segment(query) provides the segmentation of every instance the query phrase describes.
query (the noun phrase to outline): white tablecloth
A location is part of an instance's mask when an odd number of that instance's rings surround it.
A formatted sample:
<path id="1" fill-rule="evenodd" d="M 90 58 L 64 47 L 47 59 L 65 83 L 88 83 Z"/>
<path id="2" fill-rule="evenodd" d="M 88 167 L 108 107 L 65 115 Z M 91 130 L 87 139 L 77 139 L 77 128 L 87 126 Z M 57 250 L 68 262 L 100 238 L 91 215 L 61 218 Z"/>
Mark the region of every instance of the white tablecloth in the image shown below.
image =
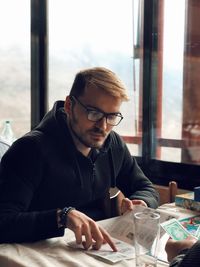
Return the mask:
<path id="1" fill-rule="evenodd" d="M 105 266 L 126 267 L 134 267 L 134 259 L 121 261 L 113 265 L 102 261 L 86 254 L 85 252 L 70 248 L 66 244 L 66 236 L 62 238 L 54 238 L 43 241 L 37 242 L 33 244 L 4 244 L 0 245 L 0 266 L 3 267 L 68 267 L 101 267 Z M 158 266 L 169 266 L 159 262 Z M 66 232 L 68 236 L 67 240 L 69 240 L 69 236 L 72 237 L 72 235 Z"/>
<path id="2" fill-rule="evenodd" d="M 34 243 L 14 244 L 0 244 L 0 267 L 68 267 L 101 267 L 105 266 L 126 267 L 135 267 L 134 259 L 121 261 L 113 265 L 86 254 L 85 251 L 82 251 L 68 247 L 67 244 L 70 240 L 74 240 L 74 233 L 67 229 L 64 237 L 54 238 Z M 164 205 L 160 208 L 173 211 L 177 213 L 178 212 L 181 218 L 186 217 L 194 213 L 175 206 L 170 204 L 168 205 Z M 165 263 L 159 262 L 158 267 L 167 266 L 169 265 Z"/>

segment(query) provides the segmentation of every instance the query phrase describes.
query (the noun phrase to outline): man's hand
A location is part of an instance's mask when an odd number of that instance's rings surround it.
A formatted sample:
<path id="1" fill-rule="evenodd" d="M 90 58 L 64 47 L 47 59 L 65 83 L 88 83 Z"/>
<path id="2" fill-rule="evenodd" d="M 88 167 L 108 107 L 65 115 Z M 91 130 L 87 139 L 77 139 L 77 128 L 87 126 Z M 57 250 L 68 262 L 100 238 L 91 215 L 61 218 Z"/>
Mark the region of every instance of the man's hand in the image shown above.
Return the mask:
<path id="1" fill-rule="evenodd" d="M 125 198 L 122 200 L 121 209 L 121 214 L 123 214 L 128 211 L 130 211 L 134 209 L 134 205 L 140 205 L 146 207 L 147 207 L 147 204 L 142 200 L 131 200 L 127 198 Z"/>
<path id="2" fill-rule="evenodd" d="M 165 248 L 168 257 L 168 261 L 171 262 L 173 258 L 177 256 L 181 250 L 187 249 L 191 248 L 197 241 L 197 238 L 196 238 L 192 236 L 189 236 L 185 239 L 180 241 L 176 241 L 170 238 L 167 242 Z"/>
<path id="3" fill-rule="evenodd" d="M 92 248 L 97 250 L 101 248 L 102 244 L 107 243 L 109 244 L 113 251 L 117 251 L 117 249 L 110 236 L 105 229 L 101 228 L 96 222 L 84 214 L 76 210 L 72 210 L 68 213 L 67 222 L 67 227 L 74 232 L 77 244 L 81 244 L 83 245 L 85 249 L 89 249 L 92 245 Z M 83 236 L 85 237 L 83 240 Z"/>

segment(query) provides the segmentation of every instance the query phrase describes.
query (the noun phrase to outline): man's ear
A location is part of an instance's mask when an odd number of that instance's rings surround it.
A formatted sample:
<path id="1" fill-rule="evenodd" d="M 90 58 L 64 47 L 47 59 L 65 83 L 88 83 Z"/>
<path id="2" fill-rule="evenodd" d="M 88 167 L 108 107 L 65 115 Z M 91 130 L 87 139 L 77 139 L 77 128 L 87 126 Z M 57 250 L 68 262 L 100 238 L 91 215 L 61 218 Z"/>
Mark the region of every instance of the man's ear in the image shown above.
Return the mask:
<path id="1" fill-rule="evenodd" d="M 72 104 L 69 96 L 67 96 L 65 100 L 64 107 L 65 112 L 68 114 L 70 113 L 71 107 Z"/>

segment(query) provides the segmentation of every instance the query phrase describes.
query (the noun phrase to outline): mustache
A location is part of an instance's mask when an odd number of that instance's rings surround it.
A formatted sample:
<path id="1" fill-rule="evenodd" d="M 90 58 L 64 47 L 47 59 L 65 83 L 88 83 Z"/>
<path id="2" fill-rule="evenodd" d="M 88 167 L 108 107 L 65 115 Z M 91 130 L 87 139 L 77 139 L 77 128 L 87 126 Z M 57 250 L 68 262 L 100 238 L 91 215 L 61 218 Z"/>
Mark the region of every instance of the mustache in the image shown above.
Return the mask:
<path id="1" fill-rule="evenodd" d="M 105 137 L 106 135 L 106 133 L 101 129 L 97 127 L 95 127 L 91 129 L 90 132 L 95 133 L 101 134 L 101 135 Z"/>

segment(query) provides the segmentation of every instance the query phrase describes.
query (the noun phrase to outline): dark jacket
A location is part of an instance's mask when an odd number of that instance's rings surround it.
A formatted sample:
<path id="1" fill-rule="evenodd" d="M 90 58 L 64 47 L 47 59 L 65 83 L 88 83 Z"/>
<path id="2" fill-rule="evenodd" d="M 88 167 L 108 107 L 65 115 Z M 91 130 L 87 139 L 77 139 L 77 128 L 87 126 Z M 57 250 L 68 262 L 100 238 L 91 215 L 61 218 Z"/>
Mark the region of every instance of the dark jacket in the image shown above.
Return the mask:
<path id="1" fill-rule="evenodd" d="M 198 241 L 190 248 L 192 249 L 188 249 L 181 251 L 179 255 L 173 259 L 173 260 L 170 265 L 170 267 L 199 267 L 200 265 L 200 241 Z"/>
<path id="2" fill-rule="evenodd" d="M 145 176 L 134 159 L 130 154 L 125 144 L 116 132 L 111 132 L 105 142 L 104 146 L 99 150 L 93 149 L 89 157 L 85 157 L 76 149 L 67 126 L 66 119 L 66 115 L 63 109 L 64 101 L 57 101 L 50 112 L 48 112 L 41 122 L 35 129 L 13 143 L 13 144 L 3 157 L 0 168 L 0 242 L 18 242 L 31 241 L 64 235 L 64 229 L 58 229 L 56 219 L 56 212 L 57 208 L 62 208 L 66 206 L 71 206 L 85 213 L 95 219 L 102 219 L 106 217 L 101 211 L 101 201 L 105 196 L 111 186 L 117 186 L 125 195 L 131 199 L 141 199 L 145 201 L 149 207 L 157 208 L 157 195 L 151 183 Z"/>

